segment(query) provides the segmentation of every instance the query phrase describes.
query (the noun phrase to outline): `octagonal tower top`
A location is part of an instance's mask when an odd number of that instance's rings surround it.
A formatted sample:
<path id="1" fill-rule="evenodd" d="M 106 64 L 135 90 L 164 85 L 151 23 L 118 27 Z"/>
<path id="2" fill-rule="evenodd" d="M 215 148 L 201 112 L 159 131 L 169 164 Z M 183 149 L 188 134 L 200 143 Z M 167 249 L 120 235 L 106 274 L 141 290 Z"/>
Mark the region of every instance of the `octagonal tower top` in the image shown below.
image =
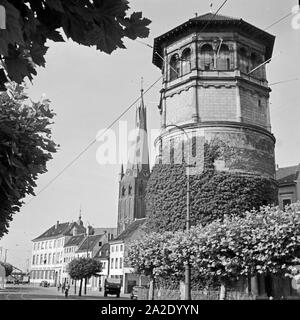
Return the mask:
<path id="1" fill-rule="evenodd" d="M 259 43 L 265 47 L 265 60 L 271 59 L 275 40 L 275 36 L 272 35 L 250 24 L 242 19 L 233 18 L 221 15 L 216 15 L 212 13 L 208 13 L 203 15 L 195 17 L 191 19 L 160 36 L 154 39 L 153 63 L 162 70 L 163 64 L 161 57 L 164 57 L 163 49 L 177 39 L 190 33 L 195 33 L 201 35 L 201 33 L 221 33 L 228 32 L 240 34 Z"/>

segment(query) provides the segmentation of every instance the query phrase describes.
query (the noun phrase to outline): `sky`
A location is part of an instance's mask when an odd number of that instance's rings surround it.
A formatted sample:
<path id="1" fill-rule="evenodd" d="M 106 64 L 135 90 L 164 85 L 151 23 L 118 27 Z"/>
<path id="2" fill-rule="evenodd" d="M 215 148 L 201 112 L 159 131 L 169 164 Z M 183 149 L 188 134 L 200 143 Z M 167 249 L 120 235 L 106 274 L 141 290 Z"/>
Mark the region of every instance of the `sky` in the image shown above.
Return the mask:
<path id="1" fill-rule="evenodd" d="M 43 93 L 51 100 L 51 105 L 56 113 L 55 123 L 52 128 L 54 140 L 60 145 L 59 150 L 48 164 L 48 172 L 39 177 L 36 189 L 37 193 L 89 144 L 98 132 L 106 127 L 139 96 L 142 76 L 145 89 L 161 76 L 160 70 L 152 64 L 152 49 L 135 41 L 125 40 L 126 50 L 121 49 L 110 55 L 77 44 L 71 41 L 64 43 L 49 42 L 45 68 L 38 68 L 38 74 L 28 88 L 28 93 L 33 100 L 39 100 Z M 100 144 L 98 141 L 91 148 L 48 188 L 28 203 L 31 197 L 25 199 L 26 205 L 15 216 L 8 233 L 0 241 L 0 247 L 7 249 L 7 261 L 18 267 L 25 268 L 30 256 L 31 240 L 58 222 L 77 221 L 81 205 L 84 223 L 88 223 L 96 227 L 115 227 L 117 222 L 118 178 L 120 164 L 100 165 L 95 158 Z M 300 108 L 300 81 L 293 81 L 272 86 L 271 101 L 271 113 L 272 131 L 276 138 L 276 163 L 280 166 L 288 166 L 300 163 L 300 135 L 299 130 Z M 154 38 L 195 16 L 209 12 L 211 2 L 215 11 L 224 1 L 200 0 L 187 0 L 183 1 L 167 0 L 130 0 L 131 11 L 142 11 L 144 16 L 152 20 L 150 37 L 142 41 L 152 45 Z M 293 15 L 267 30 L 276 37 L 274 52 L 274 58 L 267 66 L 267 75 L 269 84 L 300 77 L 300 29 L 293 29 L 292 24 Z M 228 0 L 219 13 L 224 15 L 241 18 L 262 29 L 289 13 L 298 2 L 297 0 L 280 1 L 268 0 L 262 1 Z M 159 129 L 159 114 L 158 110 L 160 81 L 144 98 L 147 109 L 148 129 Z M 135 117 L 134 107 L 121 119 L 128 122 L 128 129 L 133 128 Z M 155 153 L 151 142 L 152 165 Z M 118 134 L 118 124 L 112 128 Z"/>

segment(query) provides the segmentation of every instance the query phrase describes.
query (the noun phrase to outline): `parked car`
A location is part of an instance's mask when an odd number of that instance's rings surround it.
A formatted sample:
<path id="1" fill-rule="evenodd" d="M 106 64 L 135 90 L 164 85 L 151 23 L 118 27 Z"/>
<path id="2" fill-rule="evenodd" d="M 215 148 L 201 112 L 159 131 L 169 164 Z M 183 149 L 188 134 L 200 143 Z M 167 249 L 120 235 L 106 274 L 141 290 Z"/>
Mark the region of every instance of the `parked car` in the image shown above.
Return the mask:
<path id="1" fill-rule="evenodd" d="M 120 297 L 121 285 L 121 279 L 110 278 L 106 278 L 108 279 L 105 279 L 104 290 L 104 297 L 107 297 L 108 294 L 113 295 L 117 295 L 115 296 Z"/>
<path id="2" fill-rule="evenodd" d="M 49 287 L 50 285 L 50 283 L 46 281 L 41 281 L 40 286 L 45 287 Z"/>
<path id="3" fill-rule="evenodd" d="M 134 286 L 131 293 L 130 298 L 133 299 L 138 299 L 139 294 L 140 290 L 147 289 L 147 287 L 145 286 Z"/>

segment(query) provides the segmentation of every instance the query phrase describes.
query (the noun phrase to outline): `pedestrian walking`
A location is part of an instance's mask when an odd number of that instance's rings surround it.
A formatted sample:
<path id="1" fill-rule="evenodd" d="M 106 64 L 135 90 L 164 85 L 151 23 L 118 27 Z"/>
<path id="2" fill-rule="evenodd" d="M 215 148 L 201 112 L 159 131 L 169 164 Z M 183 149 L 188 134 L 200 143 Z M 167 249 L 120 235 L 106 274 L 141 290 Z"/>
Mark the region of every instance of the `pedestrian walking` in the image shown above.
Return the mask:
<path id="1" fill-rule="evenodd" d="M 57 287 L 58 291 L 60 291 L 61 285 L 61 283 L 59 283 Z"/>
<path id="2" fill-rule="evenodd" d="M 62 293 L 66 292 L 65 291 L 66 286 L 65 282 L 62 286 Z"/>
<path id="3" fill-rule="evenodd" d="M 70 287 L 68 284 L 65 286 L 65 297 L 68 298 L 68 295 Z"/>

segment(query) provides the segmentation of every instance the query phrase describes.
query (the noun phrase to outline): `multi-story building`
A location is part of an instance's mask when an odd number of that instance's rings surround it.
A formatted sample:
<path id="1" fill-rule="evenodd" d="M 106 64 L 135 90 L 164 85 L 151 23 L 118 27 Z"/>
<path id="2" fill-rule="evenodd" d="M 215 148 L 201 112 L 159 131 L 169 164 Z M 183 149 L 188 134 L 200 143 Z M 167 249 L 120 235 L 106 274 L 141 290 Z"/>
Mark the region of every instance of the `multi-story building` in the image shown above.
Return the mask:
<path id="1" fill-rule="evenodd" d="M 70 278 L 68 272 L 68 265 L 74 258 L 75 260 L 77 250 L 84 240 L 86 236 L 85 234 L 81 234 L 79 235 L 73 234 L 73 236 L 65 243 L 64 248 L 63 268 L 62 281 L 63 282 L 68 282 L 69 284 L 73 284 L 73 281 L 70 281 Z"/>
<path id="2" fill-rule="evenodd" d="M 34 284 L 38 284 L 42 281 L 47 281 L 52 285 L 57 285 L 58 283 L 62 283 L 63 278 L 64 258 L 64 246 L 73 235 L 80 234 L 84 234 L 86 231 L 80 216 L 78 222 L 73 222 L 59 223 L 59 221 L 45 232 L 38 237 L 32 240 L 31 270 L 31 282 Z"/>
<path id="3" fill-rule="evenodd" d="M 108 234 L 106 231 L 105 233 L 98 235 L 87 235 L 83 241 L 80 245 L 75 253 L 76 257 L 76 258 L 87 257 L 91 258 L 95 258 L 98 253 L 100 248 L 106 243 L 108 243 Z M 94 276 L 89 279 L 88 278 L 87 287 L 88 289 L 97 290 L 98 290 L 101 285 L 100 281 L 101 281 L 100 277 Z"/>
<path id="4" fill-rule="evenodd" d="M 279 188 L 278 193 L 279 204 L 282 209 L 287 205 L 294 203 L 300 200 L 300 163 L 299 165 L 293 166 L 288 167 L 278 168 L 276 172 L 276 179 L 278 183 Z"/>
<path id="5" fill-rule="evenodd" d="M 113 278 L 117 278 L 121 279 L 122 283 L 122 293 L 130 293 L 135 285 L 145 284 L 149 281 L 145 277 L 135 274 L 133 268 L 129 267 L 126 261 L 129 243 L 142 237 L 144 232 L 142 227 L 147 219 L 143 218 L 141 219 L 137 219 L 133 222 L 115 239 L 110 242 L 110 251 L 109 276 Z"/>
<path id="6" fill-rule="evenodd" d="M 105 280 L 109 275 L 109 267 L 110 259 L 109 261 L 110 251 L 110 244 L 105 242 L 99 250 L 95 256 L 95 260 L 96 259 L 101 262 L 102 268 L 102 269 L 100 273 L 99 274 L 99 280 L 95 289 L 101 291 L 104 289 Z"/>

